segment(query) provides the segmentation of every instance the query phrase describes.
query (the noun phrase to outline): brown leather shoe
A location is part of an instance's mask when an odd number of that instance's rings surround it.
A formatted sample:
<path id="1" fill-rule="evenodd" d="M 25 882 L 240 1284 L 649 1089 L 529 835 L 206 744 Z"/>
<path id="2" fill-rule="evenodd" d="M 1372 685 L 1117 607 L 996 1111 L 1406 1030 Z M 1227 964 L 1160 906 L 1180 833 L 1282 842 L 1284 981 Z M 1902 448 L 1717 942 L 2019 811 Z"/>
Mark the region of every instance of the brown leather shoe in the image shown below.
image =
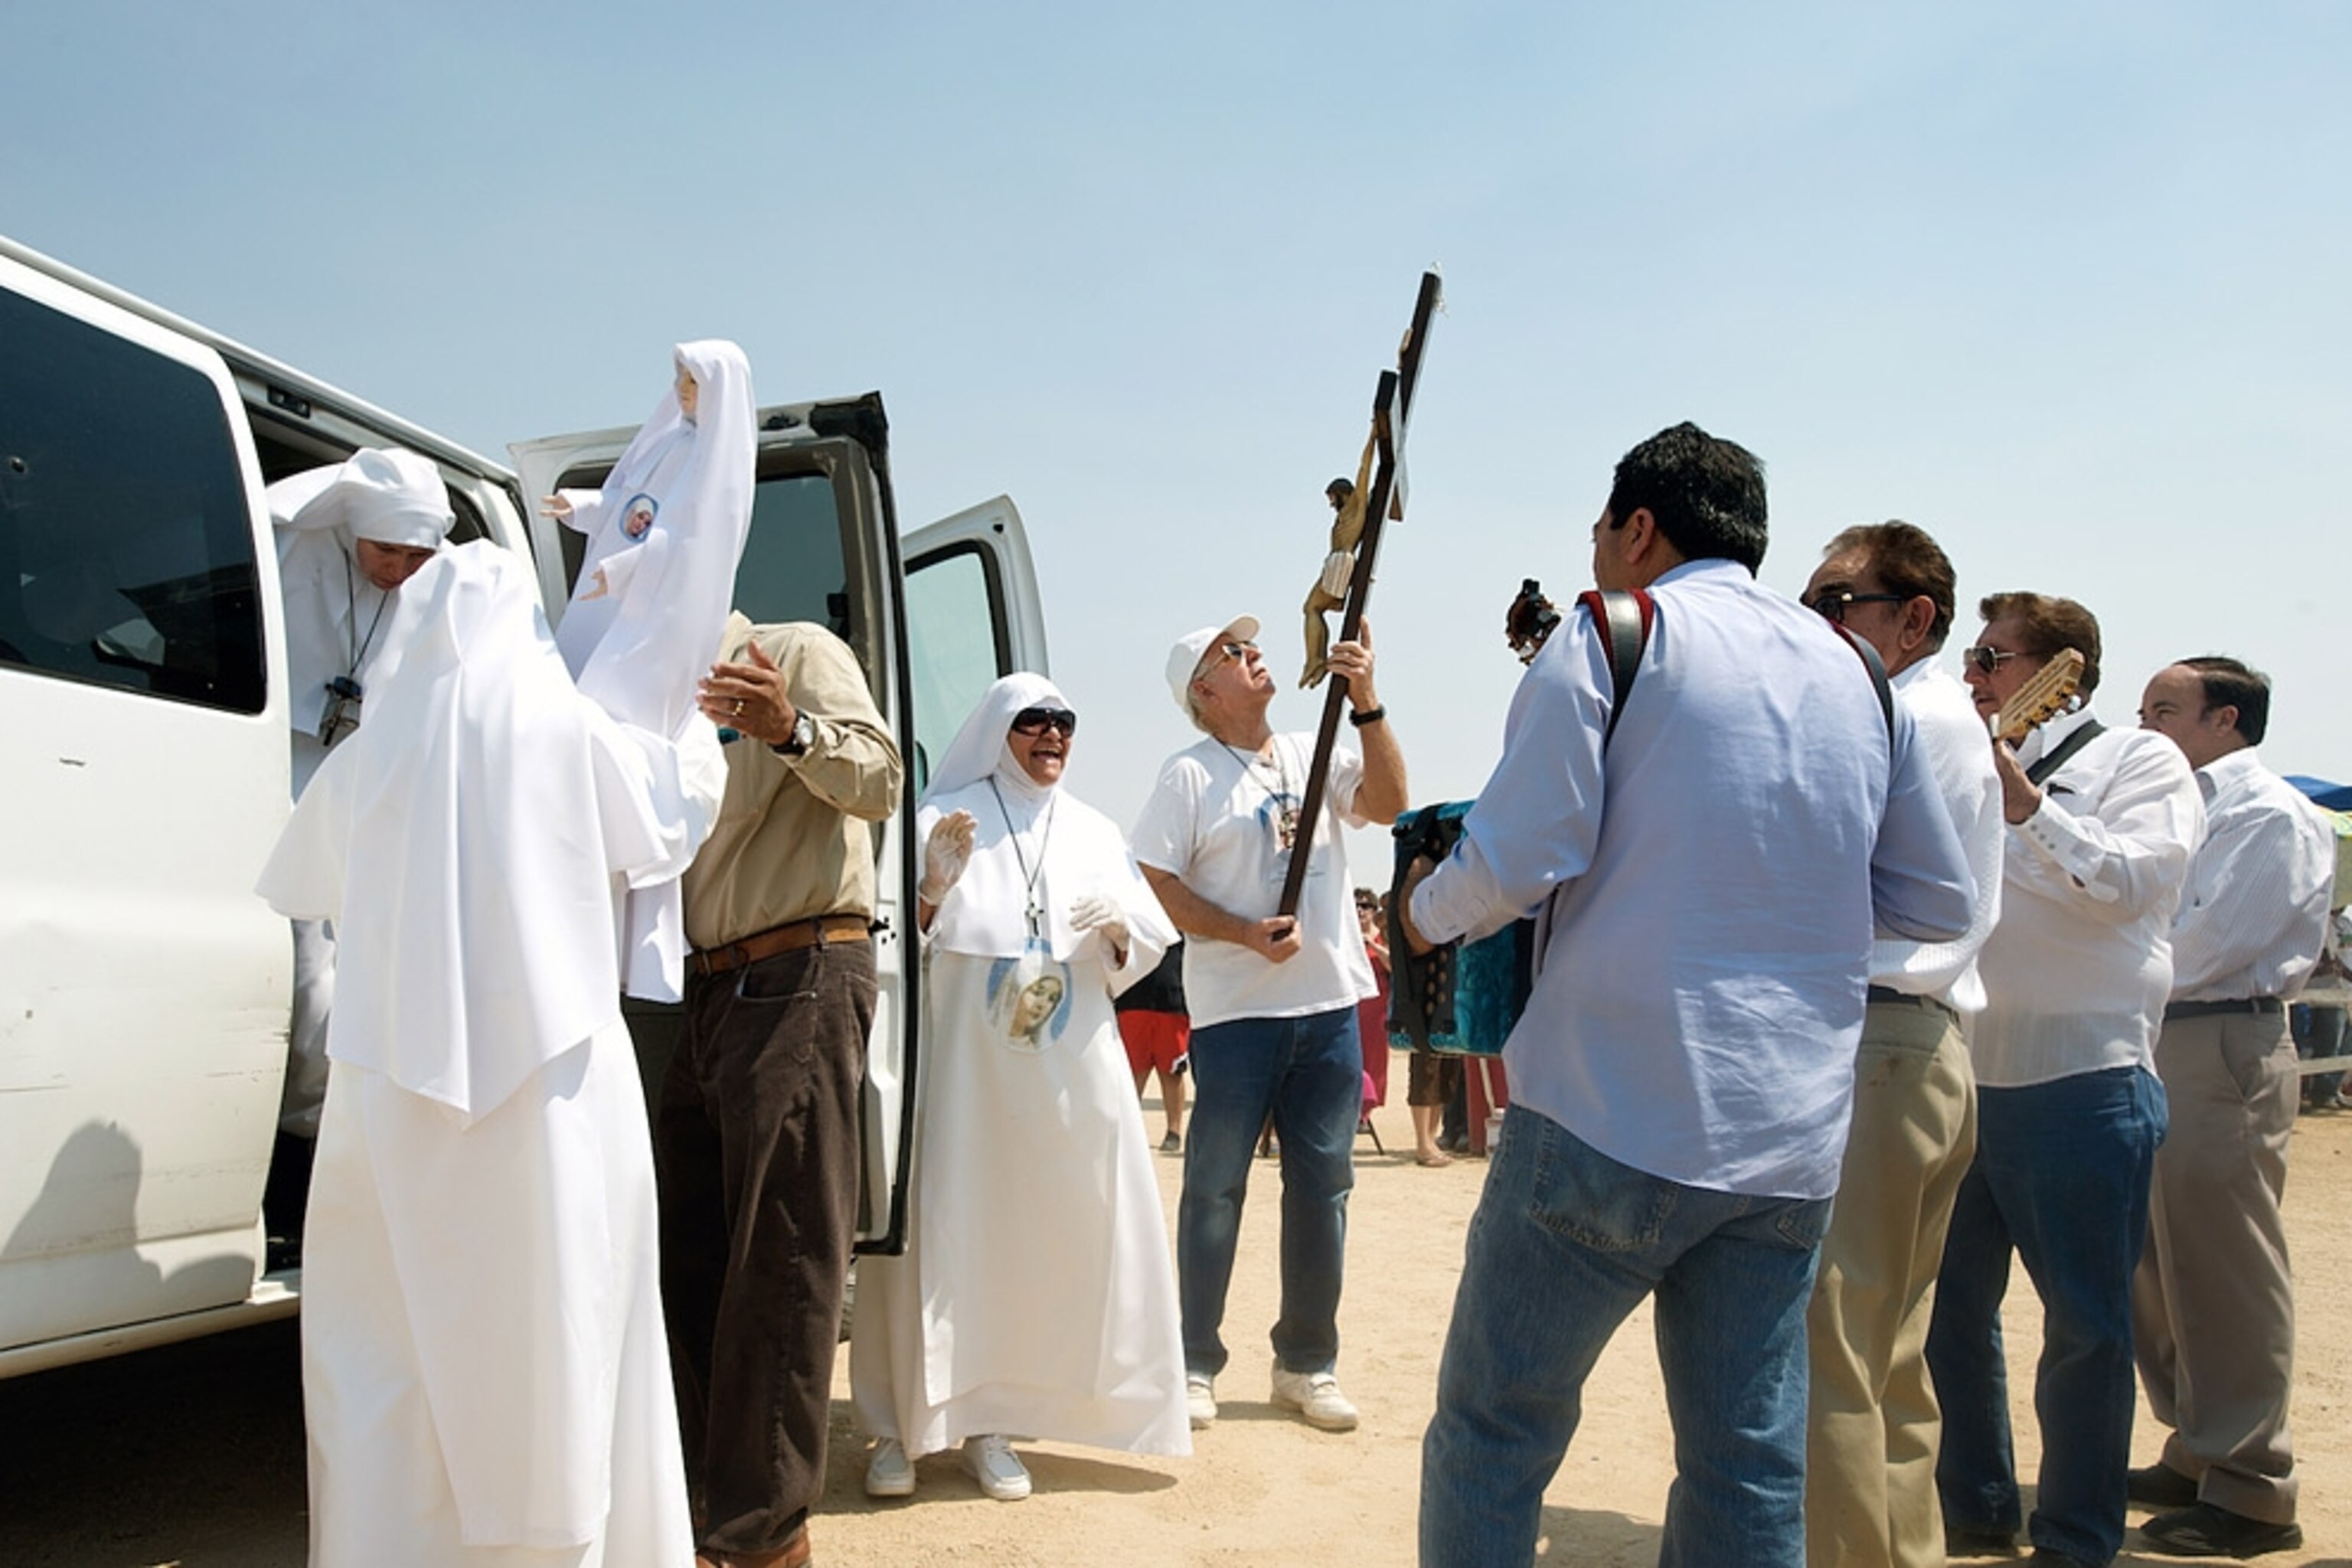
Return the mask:
<path id="1" fill-rule="evenodd" d="M 808 1527 L 804 1524 L 782 1548 L 764 1552 L 698 1552 L 696 1568 L 806 1568 L 814 1557 Z"/>

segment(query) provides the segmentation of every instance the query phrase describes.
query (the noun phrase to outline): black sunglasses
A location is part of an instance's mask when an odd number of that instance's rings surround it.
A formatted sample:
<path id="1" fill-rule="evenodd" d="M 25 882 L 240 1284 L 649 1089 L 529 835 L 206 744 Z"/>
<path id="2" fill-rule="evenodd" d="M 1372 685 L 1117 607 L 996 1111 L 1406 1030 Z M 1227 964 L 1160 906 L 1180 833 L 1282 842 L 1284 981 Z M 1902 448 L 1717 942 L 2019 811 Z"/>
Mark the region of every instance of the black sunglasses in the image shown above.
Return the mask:
<path id="1" fill-rule="evenodd" d="M 1010 728 L 1014 732 L 1025 735 L 1039 735 L 1050 729 L 1057 731 L 1065 737 L 1074 735 L 1077 723 L 1077 716 L 1072 710 L 1041 707 L 1023 709 L 1013 718 Z"/>
<path id="2" fill-rule="evenodd" d="M 1982 645 L 1976 645 L 1963 649 L 1960 656 L 1964 664 L 1987 676 L 1996 673 L 2003 663 L 2021 655 L 2017 650 L 2003 650 Z"/>
<path id="3" fill-rule="evenodd" d="M 1850 590 L 1833 589 L 1824 591 L 1807 602 L 1807 606 L 1834 624 L 1843 624 L 1846 612 L 1853 605 L 1875 603 L 1899 604 L 1906 602 L 1907 596 L 1890 593 L 1857 594 Z"/>

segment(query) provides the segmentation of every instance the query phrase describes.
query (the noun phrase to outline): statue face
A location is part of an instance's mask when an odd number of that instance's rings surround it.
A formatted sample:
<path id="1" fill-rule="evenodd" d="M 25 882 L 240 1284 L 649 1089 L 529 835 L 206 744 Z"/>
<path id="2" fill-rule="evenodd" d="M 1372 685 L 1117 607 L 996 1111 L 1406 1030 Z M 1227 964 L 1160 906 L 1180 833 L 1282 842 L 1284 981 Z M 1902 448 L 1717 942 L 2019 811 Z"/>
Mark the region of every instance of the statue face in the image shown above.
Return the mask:
<path id="1" fill-rule="evenodd" d="M 698 410 L 698 383 L 683 363 L 677 363 L 675 388 L 682 414 L 690 420 L 696 416 Z"/>

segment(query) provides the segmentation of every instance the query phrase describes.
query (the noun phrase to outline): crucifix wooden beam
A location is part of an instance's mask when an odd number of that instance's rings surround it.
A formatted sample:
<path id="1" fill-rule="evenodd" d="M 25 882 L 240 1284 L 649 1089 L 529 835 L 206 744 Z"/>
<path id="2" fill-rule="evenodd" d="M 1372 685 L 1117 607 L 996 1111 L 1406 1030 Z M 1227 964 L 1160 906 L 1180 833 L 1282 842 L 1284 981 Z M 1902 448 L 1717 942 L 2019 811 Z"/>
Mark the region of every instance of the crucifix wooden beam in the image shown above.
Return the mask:
<path id="1" fill-rule="evenodd" d="M 1397 368 L 1381 373 L 1371 413 L 1376 463 L 1337 640 L 1349 641 L 1358 637 L 1373 576 L 1375 560 L 1386 520 L 1403 518 L 1406 488 L 1404 473 L 1405 436 L 1427 333 L 1443 292 L 1439 275 L 1434 270 L 1423 274 L 1412 321 L 1400 348 Z M 1330 766 L 1346 696 L 1344 681 L 1335 678 L 1327 683 L 1324 708 L 1301 805 L 1297 845 L 1291 855 L 1276 913 L 1295 917 L 1328 792 Z"/>

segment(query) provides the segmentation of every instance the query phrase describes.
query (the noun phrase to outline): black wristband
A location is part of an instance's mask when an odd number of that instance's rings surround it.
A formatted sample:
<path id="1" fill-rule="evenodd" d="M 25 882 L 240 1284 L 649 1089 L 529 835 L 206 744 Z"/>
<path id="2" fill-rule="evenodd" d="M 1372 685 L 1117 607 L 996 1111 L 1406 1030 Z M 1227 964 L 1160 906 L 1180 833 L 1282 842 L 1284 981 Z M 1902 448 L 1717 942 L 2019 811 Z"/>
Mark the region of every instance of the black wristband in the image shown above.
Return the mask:
<path id="1" fill-rule="evenodd" d="M 1351 711 L 1348 717 L 1351 725 L 1360 729 L 1382 721 L 1386 718 L 1385 705 L 1367 710 Z"/>

